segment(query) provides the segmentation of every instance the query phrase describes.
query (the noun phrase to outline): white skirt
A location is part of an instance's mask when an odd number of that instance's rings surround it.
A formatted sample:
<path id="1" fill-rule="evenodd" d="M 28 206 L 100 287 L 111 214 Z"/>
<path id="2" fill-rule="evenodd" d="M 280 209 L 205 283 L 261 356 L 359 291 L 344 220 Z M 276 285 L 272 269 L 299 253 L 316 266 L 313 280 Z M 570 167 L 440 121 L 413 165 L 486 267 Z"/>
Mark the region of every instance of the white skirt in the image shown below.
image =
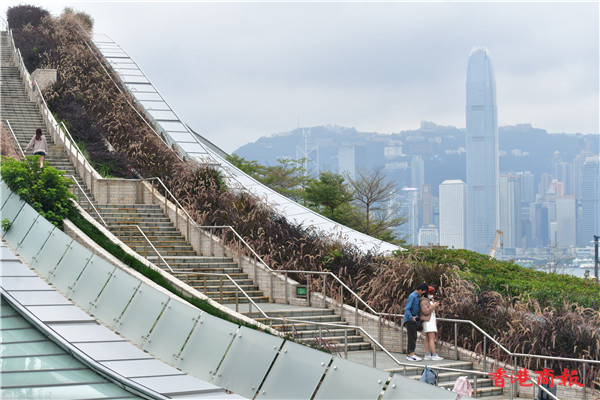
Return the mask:
<path id="1" fill-rule="evenodd" d="M 422 322 L 423 326 L 423 331 L 424 333 L 431 332 L 437 332 L 437 327 L 436 320 L 435 311 L 432 311 L 431 317 L 429 321 L 424 321 Z"/>

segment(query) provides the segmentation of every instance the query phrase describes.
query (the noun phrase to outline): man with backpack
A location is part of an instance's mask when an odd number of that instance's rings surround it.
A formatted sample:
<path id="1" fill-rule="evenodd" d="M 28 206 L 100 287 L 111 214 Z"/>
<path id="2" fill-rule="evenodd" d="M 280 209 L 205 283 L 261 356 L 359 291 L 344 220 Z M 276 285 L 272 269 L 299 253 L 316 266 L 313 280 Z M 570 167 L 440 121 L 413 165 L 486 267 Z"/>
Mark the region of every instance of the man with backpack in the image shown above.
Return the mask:
<path id="1" fill-rule="evenodd" d="M 404 317 L 404 324 L 406 328 L 408 337 L 407 352 L 408 353 L 406 359 L 410 361 L 422 361 L 421 357 L 415 355 L 414 351 L 416 347 L 417 336 L 417 332 L 420 316 L 420 301 L 423 294 L 427 292 L 429 286 L 425 282 L 418 285 L 415 291 L 409 295 L 406 303 Z"/>

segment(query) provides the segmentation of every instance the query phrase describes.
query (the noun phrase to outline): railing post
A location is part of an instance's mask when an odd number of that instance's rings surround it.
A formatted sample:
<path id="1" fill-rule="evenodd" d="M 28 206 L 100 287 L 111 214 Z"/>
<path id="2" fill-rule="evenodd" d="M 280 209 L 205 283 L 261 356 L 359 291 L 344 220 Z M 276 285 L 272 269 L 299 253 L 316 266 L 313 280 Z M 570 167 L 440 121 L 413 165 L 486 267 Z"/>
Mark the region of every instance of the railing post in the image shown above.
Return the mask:
<path id="1" fill-rule="evenodd" d="M 242 251 L 241 240 L 238 239 L 238 258 L 239 268 L 242 268 Z"/>
<path id="2" fill-rule="evenodd" d="M 273 271 L 270 271 L 269 275 L 270 283 L 270 302 L 274 303 L 275 302 L 274 297 L 274 276 Z"/>
<path id="3" fill-rule="evenodd" d="M 455 354 L 455 360 L 459 360 L 458 349 L 458 324 L 456 321 L 454 324 L 454 336 Z"/>
<path id="4" fill-rule="evenodd" d="M 236 305 L 235 303 L 236 307 L 236 312 L 239 312 L 239 291 L 237 287 L 236 288 Z"/>
<path id="5" fill-rule="evenodd" d="M 221 275 L 219 276 L 219 280 L 220 290 L 219 288 L 220 294 L 220 303 L 223 304 L 223 276 Z"/>
<path id="6" fill-rule="evenodd" d="M 487 336 L 484 335 L 483 342 L 483 371 L 486 372 L 487 372 Z"/>
<path id="7" fill-rule="evenodd" d="M 344 341 L 345 357 L 347 360 L 348 356 L 348 331 L 346 330 L 344 330 Z"/>
<path id="8" fill-rule="evenodd" d="M 583 363 L 583 371 L 582 375 L 583 387 L 583 400 L 587 400 L 587 391 L 586 372 L 586 365 L 587 364 Z"/>
<path id="9" fill-rule="evenodd" d="M 343 286 L 340 286 L 340 316 L 343 320 L 344 307 L 343 306 Z"/>
<path id="10" fill-rule="evenodd" d="M 377 350 L 375 344 L 373 344 L 373 367 L 376 368 L 376 366 Z"/>
<path id="11" fill-rule="evenodd" d="M 285 300 L 285 304 L 289 304 L 288 291 L 288 274 L 287 269 L 284 274 L 284 292 L 285 290 L 284 296 Z M 255 260 L 255 269 L 256 267 L 256 258 Z"/>
<path id="12" fill-rule="evenodd" d="M 474 384 L 473 397 L 475 398 L 479 397 L 477 395 L 478 379 L 478 375 L 476 373 L 474 376 Z"/>
<path id="13" fill-rule="evenodd" d="M 380 314 L 378 320 L 379 320 L 378 329 L 378 336 L 379 344 L 380 342 L 383 346 L 383 340 L 382 323 L 382 317 Z"/>
<path id="14" fill-rule="evenodd" d="M 212 256 L 214 256 L 214 252 L 213 249 L 214 245 L 213 234 L 213 228 L 210 228 L 209 230 L 210 236 L 209 240 L 210 254 Z"/>
<path id="15" fill-rule="evenodd" d="M 203 275 L 203 284 L 204 292 L 206 295 L 207 291 L 207 275 Z"/>
<path id="16" fill-rule="evenodd" d="M 355 317 L 355 325 L 358 326 L 358 300 L 359 299 L 355 298 L 355 313 L 354 311 Z"/>
<path id="17" fill-rule="evenodd" d="M 327 275 L 323 275 L 323 286 L 322 290 L 323 302 L 323 308 L 327 308 L 326 293 L 326 285 Z"/>
<path id="18" fill-rule="evenodd" d="M 319 340 L 322 340 L 323 339 L 322 330 L 322 326 L 319 326 Z"/>
<path id="19" fill-rule="evenodd" d="M 257 263 L 257 259 L 258 258 L 254 257 L 254 282 L 258 287 L 258 276 Z"/>
<path id="20" fill-rule="evenodd" d="M 310 289 L 311 281 L 311 275 L 309 274 L 307 274 L 307 300 L 309 308 L 311 305 L 311 293 Z"/>

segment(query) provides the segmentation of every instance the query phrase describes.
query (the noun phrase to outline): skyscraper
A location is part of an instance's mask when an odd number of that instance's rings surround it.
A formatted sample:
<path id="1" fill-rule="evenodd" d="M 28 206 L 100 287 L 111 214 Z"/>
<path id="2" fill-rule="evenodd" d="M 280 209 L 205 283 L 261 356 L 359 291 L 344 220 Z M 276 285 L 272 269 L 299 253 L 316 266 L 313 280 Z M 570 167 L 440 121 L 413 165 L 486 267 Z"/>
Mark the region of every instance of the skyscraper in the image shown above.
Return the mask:
<path id="1" fill-rule="evenodd" d="M 471 51 L 468 62 L 466 88 L 466 151 L 467 201 L 468 218 L 467 231 L 467 249 L 487 254 L 491 246 L 499 225 L 499 198 L 498 194 L 499 180 L 499 166 L 497 124 L 496 92 L 494 71 L 489 51 L 483 47 L 477 47 Z"/>
<path id="2" fill-rule="evenodd" d="M 504 174 L 499 176 L 499 194 L 500 198 L 499 203 L 500 227 L 504 235 L 504 246 L 510 248 L 521 247 L 521 193 L 521 186 L 520 177 L 517 175 Z"/>
<path id="3" fill-rule="evenodd" d="M 586 158 L 583 169 L 582 186 L 582 205 L 583 217 L 582 238 L 584 243 L 592 241 L 594 235 L 600 235 L 600 156 L 596 155 Z"/>
<path id="4" fill-rule="evenodd" d="M 440 239 L 440 245 L 452 248 L 462 249 L 466 247 L 467 214 L 466 199 L 466 184 L 461 180 L 444 180 L 439 187 Z"/>

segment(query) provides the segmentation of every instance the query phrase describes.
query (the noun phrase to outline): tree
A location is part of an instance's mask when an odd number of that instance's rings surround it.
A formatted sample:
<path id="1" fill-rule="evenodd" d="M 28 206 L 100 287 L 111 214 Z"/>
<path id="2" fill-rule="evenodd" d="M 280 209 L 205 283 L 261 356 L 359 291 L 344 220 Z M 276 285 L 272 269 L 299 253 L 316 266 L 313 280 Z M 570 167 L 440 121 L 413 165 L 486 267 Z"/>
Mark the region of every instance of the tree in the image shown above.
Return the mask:
<path id="1" fill-rule="evenodd" d="M 310 178 L 304 175 L 303 159 L 297 160 L 286 158 L 277 158 L 278 164 L 274 166 L 264 166 L 255 161 L 249 161 L 238 155 L 234 154 L 228 157 L 228 161 L 233 164 L 241 170 L 277 192 L 295 201 L 299 202 L 304 199 L 303 190 L 310 181 Z"/>
<path id="2" fill-rule="evenodd" d="M 368 235 L 389 241 L 395 239 L 391 229 L 399 226 L 406 222 L 406 218 L 400 214 L 400 204 L 393 202 L 395 190 L 395 183 L 388 180 L 383 168 L 379 167 L 372 170 L 361 169 L 357 171 L 357 177 L 353 179 L 348 176 L 346 178 L 351 189 L 352 200 L 355 206 L 354 222 L 355 228 Z"/>
<path id="3" fill-rule="evenodd" d="M 351 199 L 350 194 L 345 184 L 344 176 L 327 171 L 320 174 L 319 180 L 311 180 L 307 186 L 304 195 L 305 199 L 311 207 L 323 215 L 340 223 L 340 215 L 336 215 L 336 210 L 340 209 L 342 205 L 347 205 Z"/>

